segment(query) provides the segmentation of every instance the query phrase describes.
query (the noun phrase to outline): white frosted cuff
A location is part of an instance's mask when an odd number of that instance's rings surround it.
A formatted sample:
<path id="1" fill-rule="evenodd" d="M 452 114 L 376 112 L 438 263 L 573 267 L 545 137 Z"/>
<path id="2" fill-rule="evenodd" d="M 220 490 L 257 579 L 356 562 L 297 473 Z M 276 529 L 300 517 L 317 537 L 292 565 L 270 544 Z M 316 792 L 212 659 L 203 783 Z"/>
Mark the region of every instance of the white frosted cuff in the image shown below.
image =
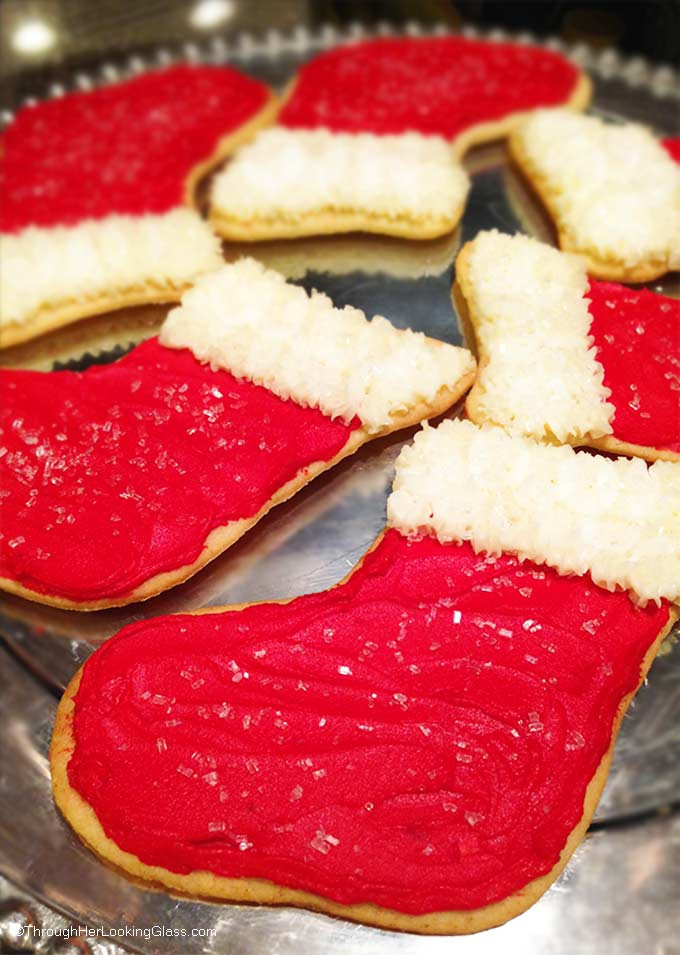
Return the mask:
<path id="1" fill-rule="evenodd" d="M 184 288 L 202 274 L 219 266 L 222 261 L 219 241 L 210 228 L 196 213 L 186 209 L 177 209 L 165 214 L 137 216 L 112 215 L 99 220 L 86 220 L 74 226 L 30 227 L 16 234 L 0 234 L 0 324 L 27 322 L 44 310 L 100 298 L 115 300 L 131 291 L 145 288 L 172 289 Z"/>
<path id="2" fill-rule="evenodd" d="M 648 129 L 635 123 L 617 125 L 565 110 L 536 110 L 512 136 L 519 149 L 519 158 L 529 177 L 539 179 L 548 196 L 548 204 L 561 233 L 567 237 L 570 248 L 631 267 L 648 262 L 677 262 L 680 255 L 680 168 Z"/>
<path id="3" fill-rule="evenodd" d="M 454 220 L 467 195 L 470 181 L 444 139 L 414 133 L 388 136 L 336 133 L 325 130 L 304 131 L 275 127 L 264 131 L 236 154 L 213 182 L 211 200 L 212 211 L 226 218 L 245 223 L 303 219 L 307 213 L 347 213 L 415 220 Z"/>
<path id="4" fill-rule="evenodd" d="M 386 427 L 394 415 L 411 410 L 420 403 L 430 403 L 443 387 L 455 388 L 462 377 L 474 371 L 475 362 L 468 350 L 426 338 L 422 333 L 396 329 L 382 316 L 367 320 L 363 312 L 350 306 L 337 310 L 327 296 L 287 283 L 281 274 L 268 269 L 248 257 L 205 276 L 183 296 L 181 305 L 169 312 L 159 337 L 167 347 L 189 347 L 196 357 L 270 389 L 282 398 L 291 398 L 302 405 L 318 407 L 328 415 L 349 420 L 357 415 L 366 429 L 373 432 Z"/>
<path id="5" fill-rule="evenodd" d="M 630 590 L 639 602 L 680 599 L 680 464 L 660 461 L 649 467 L 641 460 L 609 459 L 565 446 L 542 445 L 494 427 L 480 428 L 468 421 L 445 421 L 436 429 L 428 428 L 417 434 L 413 444 L 404 448 L 397 461 L 393 491 L 388 501 L 388 523 L 406 534 L 430 532 L 443 542 L 470 540 L 476 550 L 494 554 L 505 552 L 556 568 L 562 574 L 589 574 L 595 583 L 610 590 L 620 587 Z"/>

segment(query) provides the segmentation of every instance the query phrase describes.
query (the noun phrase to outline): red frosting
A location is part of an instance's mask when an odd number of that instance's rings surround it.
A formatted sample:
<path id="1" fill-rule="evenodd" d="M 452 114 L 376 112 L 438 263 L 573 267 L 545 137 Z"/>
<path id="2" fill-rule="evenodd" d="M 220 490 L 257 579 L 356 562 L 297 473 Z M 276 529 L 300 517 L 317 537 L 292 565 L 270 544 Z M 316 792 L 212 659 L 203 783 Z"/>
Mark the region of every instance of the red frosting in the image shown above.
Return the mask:
<path id="1" fill-rule="evenodd" d="M 574 91 L 579 75 L 577 68 L 558 53 L 529 46 L 471 40 L 459 36 L 422 39 L 382 39 L 339 47 L 315 58 L 299 71 L 293 94 L 281 112 L 278 122 L 295 128 L 323 126 L 339 131 L 365 131 L 383 134 L 415 130 L 425 134 L 438 134 L 450 139 L 478 123 L 502 120 L 511 114 L 536 107 L 564 104 Z"/>
<path id="2" fill-rule="evenodd" d="M 643 289 L 633 289 L 616 283 L 591 281 L 589 293 L 592 319 L 591 331 L 597 351 L 597 357 L 604 370 L 604 385 L 611 390 L 611 401 L 615 409 L 612 425 L 614 438 L 633 444 L 680 453 L 680 301 Z"/>
<path id="3" fill-rule="evenodd" d="M 84 93 L 74 93 L 21 109 L 0 140 L 0 189 L 4 197 L 0 209 L 0 230 L 11 232 L 30 226 L 72 225 L 86 218 L 98 218 L 114 213 L 162 213 L 184 202 L 184 183 L 192 169 L 213 154 L 220 139 L 251 119 L 267 103 L 268 87 L 228 67 L 180 65 Z"/>
<path id="4" fill-rule="evenodd" d="M 662 144 L 676 162 L 680 163 L 680 138 L 669 138 L 661 142 Z"/>
<path id="5" fill-rule="evenodd" d="M 144 862 L 181 873 L 204 869 L 228 877 L 262 877 L 348 904 L 367 901 L 408 913 L 477 908 L 511 895 L 554 866 L 569 834 L 582 817 L 585 788 L 611 743 L 612 725 L 622 698 L 636 688 L 644 656 L 669 618 L 668 606 L 636 608 L 628 597 L 508 556 L 483 559 L 469 545 L 441 544 L 431 538 L 410 540 L 391 530 L 345 585 L 282 605 L 260 604 L 236 612 L 163 617 L 132 624 L 103 646 L 86 664 L 75 702 L 75 750 L 67 768 L 71 785 L 92 805 L 108 836 Z"/>
<path id="6" fill-rule="evenodd" d="M 124 595 L 154 575 L 193 563 L 200 555 L 205 539 L 214 528 L 255 515 L 280 487 L 313 462 L 330 460 L 342 449 L 359 422 L 334 421 L 319 411 L 279 398 L 270 391 L 198 362 L 190 351 L 167 349 L 152 338 L 112 365 L 90 367 L 86 372 L 1 371 L 0 385 L 0 575 L 38 592 L 81 602 Z"/>

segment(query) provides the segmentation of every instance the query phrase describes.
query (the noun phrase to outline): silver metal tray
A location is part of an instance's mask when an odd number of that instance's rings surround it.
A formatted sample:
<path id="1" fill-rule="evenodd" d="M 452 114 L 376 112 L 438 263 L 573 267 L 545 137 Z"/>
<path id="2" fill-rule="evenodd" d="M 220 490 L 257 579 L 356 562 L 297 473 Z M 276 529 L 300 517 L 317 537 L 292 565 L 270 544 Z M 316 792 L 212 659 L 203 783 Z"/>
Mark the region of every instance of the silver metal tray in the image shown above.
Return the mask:
<path id="1" fill-rule="evenodd" d="M 473 938 L 450 940 L 397 935 L 291 909 L 273 910 L 188 902 L 139 888 L 93 860 L 58 816 L 51 801 L 46 755 L 57 698 L 77 667 L 106 639 L 131 620 L 202 606 L 287 597 L 326 588 L 344 576 L 382 528 L 394 458 L 412 431 L 371 444 L 272 513 L 232 549 L 187 583 L 153 600 L 127 608 L 87 614 L 49 609 L 4 594 L 0 597 L 0 699 L 0 870 L 17 889 L 82 923 L 113 929 L 135 926 L 142 934 L 120 938 L 128 948 L 146 953 L 294 953 L 347 952 L 422 955 L 495 951 L 616 953 L 637 951 L 680 952 L 678 923 L 672 902 L 680 868 L 680 816 L 657 814 L 680 803 L 680 650 L 670 648 L 655 664 L 622 729 L 608 786 L 598 809 L 595 832 L 545 899 L 514 923 Z M 473 149 L 464 160 L 474 182 L 461 228 L 449 237 L 419 244 L 378 237 L 355 236 L 248 245 L 246 250 L 301 284 L 326 291 L 338 305 L 351 304 L 453 343 L 462 340 L 449 296 L 455 256 L 460 244 L 484 228 L 519 229 L 552 241 L 552 227 L 507 161 L 502 144 Z M 71 85 L 82 89 L 179 58 L 232 63 L 280 88 L 311 53 L 364 32 L 355 25 L 344 36 L 327 27 L 313 35 L 302 29 L 287 37 L 271 31 L 263 40 L 241 35 L 231 46 L 218 36 L 203 50 L 191 45 L 178 52 L 160 50 L 153 61 L 103 65 L 98 75 L 73 77 Z M 672 69 L 622 60 L 611 50 L 596 54 L 582 47 L 566 51 L 594 77 L 594 110 L 612 117 L 642 119 L 662 134 L 678 134 L 679 77 Z M 0 362 L 7 366 L 45 369 L 78 368 L 114 358 L 157 330 L 167 309 L 145 306 L 91 319 L 3 353 Z M 213 937 L 151 937 L 153 927 L 215 929 Z M 680 278 L 672 275 L 652 288 L 680 298 Z M 232 259 L 247 247 L 228 243 L 224 254 Z M 5 928 L 0 900 L 0 952 Z M 406 32 L 424 32 L 413 23 Z"/>

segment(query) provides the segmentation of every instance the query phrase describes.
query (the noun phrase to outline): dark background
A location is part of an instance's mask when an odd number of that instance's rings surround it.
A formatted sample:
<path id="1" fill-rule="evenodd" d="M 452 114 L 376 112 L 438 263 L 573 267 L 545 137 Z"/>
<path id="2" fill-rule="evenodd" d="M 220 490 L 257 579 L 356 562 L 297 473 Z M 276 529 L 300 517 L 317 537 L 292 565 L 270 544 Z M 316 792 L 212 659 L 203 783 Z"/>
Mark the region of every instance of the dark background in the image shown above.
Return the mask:
<path id="1" fill-rule="evenodd" d="M 587 0 L 504 0 L 341 0 L 225 0 L 230 13 L 210 25 L 196 25 L 196 9 L 207 0 L 0 0 L 0 63 L 2 71 L 2 105 L 13 105 L 37 81 L 60 79 L 67 70 L 86 68 L 105 59 L 190 40 L 198 42 L 217 32 L 227 38 L 242 30 L 258 34 L 272 27 L 286 32 L 299 24 L 314 27 L 325 22 L 343 26 L 356 19 L 368 25 L 382 20 L 398 24 L 412 19 L 427 23 L 442 22 L 456 28 L 468 23 L 484 27 L 496 26 L 515 31 L 529 30 L 538 35 L 556 35 L 570 42 L 585 42 L 596 47 L 614 46 L 627 53 L 674 65 L 680 65 L 680 0 L 655 0 L 623 2 L 595 2 Z M 47 26 L 51 42 L 38 50 L 22 50 L 16 35 L 27 22 Z"/>

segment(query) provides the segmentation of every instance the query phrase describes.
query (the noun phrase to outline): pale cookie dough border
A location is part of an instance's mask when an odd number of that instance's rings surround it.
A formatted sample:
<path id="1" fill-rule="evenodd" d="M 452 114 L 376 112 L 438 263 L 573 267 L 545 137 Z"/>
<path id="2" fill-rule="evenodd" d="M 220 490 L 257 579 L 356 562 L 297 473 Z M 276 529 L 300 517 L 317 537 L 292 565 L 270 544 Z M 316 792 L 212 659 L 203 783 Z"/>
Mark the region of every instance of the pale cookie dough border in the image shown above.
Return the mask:
<path id="1" fill-rule="evenodd" d="M 428 418 L 435 418 L 454 406 L 469 389 L 474 381 L 476 369 L 457 380 L 451 387 L 442 387 L 431 402 L 422 402 L 404 412 L 393 415 L 389 425 L 377 432 L 369 433 L 363 428 L 356 429 L 338 454 L 328 461 L 316 461 L 300 470 L 295 477 L 280 488 L 255 515 L 213 529 L 205 540 L 200 555 L 194 562 L 170 571 L 154 575 L 127 594 L 91 601 L 74 602 L 62 597 L 40 593 L 24 586 L 11 579 L 0 577 L 0 589 L 35 602 L 63 609 L 89 611 L 123 606 L 148 599 L 185 581 L 207 564 L 228 549 L 274 507 L 292 497 L 318 475 L 332 467 L 370 441 L 418 424 Z"/>
<path id="2" fill-rule="evenodd" d="M 386 929 L 430 935 L 456 935 L 469 934 L 498 926 L 522 913 L 537 901 L 557 878 L 586 834 L 606 782 L 620 725 L 633 698 L 644 681 L 662 643 L 678 617 L 678 610 L 672 606 L 669 621 L 649 648 L 642 662 L 639 682 L 633 691 L 622 699 L 612 726 L 611 742 L 586 790 L 582 818 L 571 832 L 554 867 L 505 899 L 475 910 L 443 911 L 414 916 L 369 903 L 344 905 L 306 891 L 288 888 L 261 878 L 227 878 L 202 870 L 180 875 L 159 866 L 146 865 L 136 856 L 119 848 L 116 842 L 106 835 L 93 807 L 69 784 L 67 767 L 75 747 L 73 732 L 74 701 L 83 671 L 81 666 L 67 687 L 58 707 L 49 755 L 54 799 L 59 810 L 84 844 L 103 862 L 134 881 L 143 883 L 145 887 L 193 898 L 275 906 L 295 906 Z M 223 613 L 241 610 L 254 604 L 240 604 L 224 607 L 203 608 L 191 614 Z M 365 554 L 346 577 L 337 586 L 347 581 L 363 564 Z M 369 549 L 368 554 L 381 542 L 382 533 Z M 287 604 L 291 599 L 266 603 Z"/>
<path id="3" fill-rule="evenodd" d="M 192 283 L 173 286 L 155 286 L 151 283 L 123 290 L 113 290 L 109 293 L 95 298 L 86 298 L 59 303 L 42 309 L 28 321 L 0 326 L 0 349 L 11 347 L 83 319 L 137 305 L 176 303 Z M 235 150 L 249 141 L 263 128 L 274 122 L 279 109 L 279 99 L 270 91 L 266 103 L 253 117 L 230 134 L 221 138 L 212 154 L 191 169 L 183 184 L 183 201 L 186 206 L 196 207 L 196 188 L 205 175 L 227 158 Z"/>
<path id="4" fill-rule="evenodd" d="M 455 279 L 452 288 L 452 300 L 460 322 L 464 341 L 478 360 L 478 375 L 465 401 L 465 409 L 467 417 L 476 424 L 492 424 L 505 429 L 504 423 L 497 421 L 480 411 L 479 405 L 483 392 L 483 373 L 490 361 L 490 357 L 478 339 L 470 306 L 471 297 L 468 258 L 471 253 L 472 242 L 468 242 L 463 247 L 456 260 Z M 675 462 L 680 460 L 680 454 L 673 451 L 624 442 L 610 434 L 599 438 L 585 437 L 577 441 L 569 442 L 576 447 L 587 447 L 617 455 L 641 458 L 651 463 L 658 460 Z M 555 440 L 554 444 L 561 443 Z"/>
<path id="5" fill-rule="evenodd" d="M 657 449 L 653 447 L 633 444 L 628 442 L 622 441 L 611 435 L 607 435 L 602 437 L 589 440 L 588 446 L 600 450 L 613 454 L 641 458 L 651 463 L 657 460 L 675 462 L 680 462 L 680 453 L 665 449 Z"/>
<path id="6" fill-rule="evenodd" d="M 233 219 L 216 212 L 210 212 L 208 219 L 215 232 L 223 238 L 232 241 L 254 242 L 278 239 L 290 239 L 357 232 L 375 234 L 413 240 L 429 240 L 438 238 L 454 231 L 460 223 L 465 210 L 467 197 L 454 208 L 447 218 L 412 218 L 405 215 L 389 216 L 350 212 L 334 212 L 330 209 L 292 219 L 282 217 L 269 220 L 252 219 L 248 222 Z"/>
<path id="7" fill-rule="evenodd" d="M 47 333 L 85 319 L 130 307 L 153 304 L 158 305 L 179 302 L 184 292 L 191 288 L 191 282 L 171 287 L 153 286 L 148 285 L 136 287 L 120 293 L 75 301 L 42 309 L 30 319 L 21 323 L 10 323 L 5 327 L 0 326 L 0 350 L 31 341 Z"/>
<path id="8" fill-rule="evenodd" d="M 538 199 L 547 213 L 557 238 L 557 244 L 562 251 L 578 254 L 585 262 L 588 275 L 596 279 L 636 284 L 652 281 L 673 271 L 666 257 L 663 261 L 651 260 L 631 267 L 613 259 L 604 259 L 571 243 L 569 236 L 560 226 L 552 201 L 553 190 L 549 187 L 545 178 L 539 175 L 526 151 L 522 146 L 518 136 L 511 132 L 508 141 L 508 149 L 510 157 L 523 180 Z"/>

